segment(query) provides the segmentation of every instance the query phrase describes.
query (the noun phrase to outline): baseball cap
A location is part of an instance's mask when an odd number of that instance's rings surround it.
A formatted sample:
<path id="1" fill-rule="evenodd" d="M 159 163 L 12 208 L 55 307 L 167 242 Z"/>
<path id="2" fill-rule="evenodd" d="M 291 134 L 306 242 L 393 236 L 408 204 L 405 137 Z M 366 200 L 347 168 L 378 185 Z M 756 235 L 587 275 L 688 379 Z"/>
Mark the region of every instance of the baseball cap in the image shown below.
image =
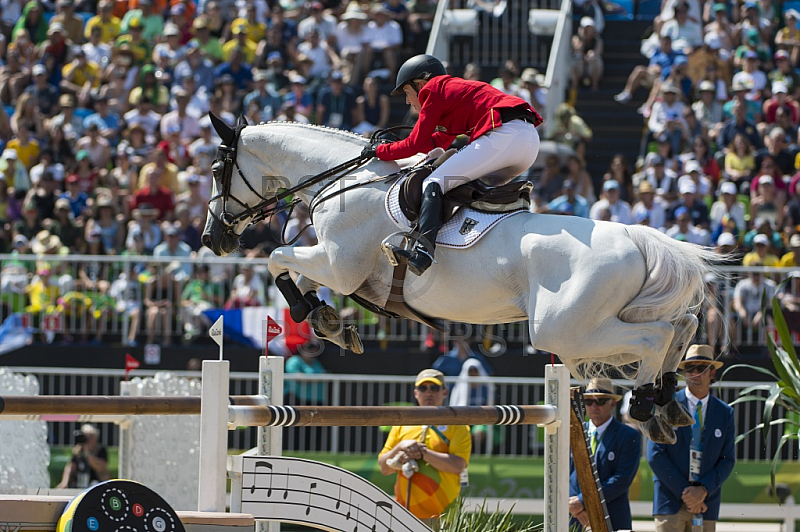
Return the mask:
<path id="1" fill-rule="evenodd" d="M 200 178 L 197 174 L 193 173 L 190 173 L 186 178 L 186 183 L 189 184 L 198 183 L 200 182 Z"/>
<path id="2" fill-rule="evenodd" d="M 442 372 L 434 369 L 423 369 L 417 376 L 415 380 L 415 386 L 418 386 L 426 382 L 431 382 L 438 385 L 443 386 L 445 382 L 445 378 Z"/>
<path id="3" fill-rule="evenodd" d="M 57 210 L 61 209 L 70 210 L 71 206 L 70 201 L 66 198 L 59 198 L 55 203 L 54 209 Z"/>
<path id="4" fill-rule="evenodd" d="M 269 53 L 267 57 L 267 61 L 270 62 L 276 60 L 282 59 L 282 57 L 281 53 L 277 51 L 274 51 Z"/>
<path id="5" fill-rule="evenodd" d="M 80 177 L 76 174 L 72 174 L 66 178 L 66 183 L 70 184 L 77 183 L 80 181 Z"/>
<path id="6" fill-rule="evenodd" d="M 38 75 L 42 75 L 47 73 L 47 69 L 46 69 L 45 65 L 38 63 L 32 67 L 32 73 L 34 76 Z"/>
<path id="7" fill-rule="evenodd" d="M 775 93 L 782 93 L 787 94 L 788 92 L 788 88 L 785 83 L 781 82 L 777 81 L 779 82 L 774 82 L 772 85 L 772 92 Z"/>
<path id="8" fill-rule="evenodd" d="M 720 189 L 720 194 L 730 194 L 735 196 L 737 194 L 737 190 L 736 185 L 732 182 L 728 181 L 721 184 Z"/>
<path id="9" fill-rule="evenodd" d="M 180 36 L 180 30 L 176 24 L 169 23 L 165 25 L 162 32 L 164 36 Z"/>
<path id="10" fill-rule="evenodd" d="M 703 80 L 699 85 L 699 92 L 715 92 L 715 87 L 713 82 L 709 80 Z"/>
<path id="11" fill-rule="evenodd" d="M 694 182 L 690 180 L 685 180 L 680 184 L 679 190 L 680 194 L 691 193 L 693 194 L 697 192 L 697 188 Z"/>
<path id="12" fill-rule="evenodd" d="M 164 230 L 164 234 L 167 236 L 176 236 L 180 234 L 179 230 L 173 225 L 168 225 Z"/>
<path id="13" fill-rule="evenodd" d="M 724 232 L 719 235 L 717 242 L 717 246 L 736 246 L 736 240 L 734 235 L 728 232 Z"/>
<path id="14" fill-rule="evenodd" d="M 652 166 L 665 165 L 665 161 L 664 157 L 660 155 L 657 155 L 652 158 L 651 163 Z"/>
<path id="15" fill-rule="evenodd" d="M 678 55 L 674 58 L 673 62 L 673 66 L 677 66 L 688 63 L 688 59 L 686 55 Z"/>
<path id="16" fill-rule="evenodd" d="M 772 176 L 764 174 L 757 178 L 757 185 L 763 185 L 765 184 L 774 185 L 774 180 Z"/>
<path id="17" fill-rule="evenodd" d="M 731 92 L 735 93 L 738 92 L 745 92 L 749 90 L 741 81 L 737 81 L 733 83 L 731 88 Z"/>
<path id="18" fill-rule="evenodd" d="M 789 9 L 784 12 L 784 16 L 787 17 L 791 17 L 795 19 L 796 20 L 800 20 L 800 12 L 794 9 Z"/>
<path id="19" fill-rule="evenodd" d="M 595 23 L 593 19 L 590 17 L 586 16 L 581 18 L 580 23 L 580 27 L 582 28 L 589 27 L 587 26 L 595 27 Z"/>
<path id="20" fill-rule="evenodd" d="M 574 181 L 570 179 L 565 179 L 562 185 L 562 189 L 574 189 L 576 185 Z"/>
<path id="21" fill-rule="evenodd" d="M 720 49 L 722 45 L 719 35 L 715 32 L 710 32 L 705 35 L 704 40 L 704 44 L 715 50 Z"/>
<path id="22" fill-rule="evenodd" d="M 246 24 L 237 24 L 237 25 L 233 27 L 232 32 L 235 35 L 242 34 L 246 34 L 249 32 L 248 28 Z"/>
<path id="23" fill-rule="evenodd" d="M 639 185 L 638 190 L 639 194 L 646 193 L 653 193 L 656 191 L 655 190 L 652 184 L 649 180 L 645 179 L 643 179 Z"/>
<path id="24" fill-rule="evenodd" d="M 29 242 L 28 238 L 23 235 L 19 234 L 14 238 L 13 242 L 13 246 L 16 247 L 20 245 L 26 246 Z"/>
<path id="25" fill-rule="evenodd" d="M 755 51 L 751 50 L 747 50 L 744 54 L 744 59 L 758 59 L 758 55 Z"/>
<path id="26" fill-rule="evenodd" d="M 758 9 L 758 6 L 756 2 L 752 1 L 746 1 L 744 4 L 745 8 L 748 9 L 755 8 L 753 9 Z"/>
<path id="27" fill-rule="evenodd" d="M 726 12 L 727 8 L 725 4 L 723 3 L 715 3 L 713 6 L 713 11 L 714 13 L 722 11 L 722 12 Z"/>
<path id="28" fill-rule="evenodd" d="M 756 245 L 760 244 L 763 245 L 769 245 L 769 239 L 766 234 L 760 233 L 754 237 L 753 242 Z"/>
<path id="29" fill-rule="evenodd" d="M 76 161 L 80 161 L 84 159 L 90 158 L 90 154 L 88 150 L 83 149 L 79 151 L 78 151 L 75 157 Z"/>
<path id="30" fill-rule="evenodd" d="M 603 185 L 603 190 L 606 191 L 614 189 L 619 189 L 620 187 L 619 182 L 613 179 L 609 180 L 605 181 Z"/>
<path id="31" fill-rule="evenodd" d="M 135 17 L 131 18 L 128 24 L 128 28 L 130 29 L 135 28 L 142 28 L 143 26 L 141 19 L 138 17 Z"/>
<path id="32" fill-rule="evenodd" d="M 2 152 L 2 159 L 11 159 L 16 160 L 18 159 L 18 155 L 15 149 L 7 148 Z"/>
<path id="33" fill-rule="evenodd" d="M 186 6 L 183 4 L 176 4 L 171 7 L 170 11 L 170 15 L 180 15 L 185 14 L 186 10 Z"/>
<path id="34" fill-rule="evenodd" d="M 678 88 L 674 85 L 669 83 L 662 85 L 662 92 L 666 94 L 667 93 L 671 93 L 678 94 L 679 92 Z M 674 64 L 677 65 L 677 57 L 676 60 Z M 678 57 L 682 57 L 684 56 L 680 56 Z"/>
<path id="35" fill-rule="evenodd" d="M 65 29 L 62 23 L 58 22 L 53 22 L 49 27 L 47 33 L 47 35 L 51 35 L 56 32 L 61 33 L 65 33 Z"/>
<path id="36" fill-rule="evenodd" d="M 785 50 L 779 50 L 774 53 L 773 57 L 775 60 L 784 59 L 788 60 L 791 58 L 790 57 L 789 53 Z"/>
<path id="37" fill-rule="evenodd" d="M 693 172 L 697 172 L 702 173 L 702 168 L 700 164 L 695 160 L 694 161 L 693 159 L 686 162 L 684 167 L 687 174 Z"/>
<path id="38" fill-rule="evenodd" d="M 789 247 L 795 248 L 796 247 L 800 247 L 800 234 L 794 234 L 789 240 Z"/>

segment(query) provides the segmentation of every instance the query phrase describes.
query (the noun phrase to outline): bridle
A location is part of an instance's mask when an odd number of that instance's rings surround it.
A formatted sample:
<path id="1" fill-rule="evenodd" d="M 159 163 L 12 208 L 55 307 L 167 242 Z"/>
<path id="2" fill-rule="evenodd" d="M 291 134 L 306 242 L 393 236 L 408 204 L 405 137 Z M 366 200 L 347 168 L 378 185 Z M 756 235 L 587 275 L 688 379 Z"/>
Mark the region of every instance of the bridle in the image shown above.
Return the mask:
<path id="1" fill-rule="evenodd" d="M 242 221 L 248 219 L 253 223 L 263 220 L 273 215 L 292 208 L 301 201 L 296 198 L 287 203 L 282 200 L 326 180 L 331 179 L 325 188 L 338 181 L 354 170 L 366 165 L 373 158 L 362 155 L 348 160 L 332 168 L 305 180 L 270 197 L 262 195 L 245 176 L 237 162 L 237 148 L 242 130 L 249 124 L 241 117 L 233 131 L 233 136 L 229 145 L 226 140 L 218 147 L 216 157 L 212 164 L 212 175 L 218 186 L 218 193 L 209 199 L 209 215 L 221 225 L 227 233 L 239 236 L 233 229 Z M 231 184 L 234 168 L 247 187 L 259 200 L 254 206 L 232 194 Z M 376 131 L 370 138 L 371 143 L 377 143 L 383 134 L 407 126 L 400 126 Z M 222 207 L 220 215 L 215 214 L 210 207 L 211 202 L 222 199 Z M 244 208 L 239 213 L 231 214 L 227 208 L 230 203 L 234 203 Z"/>

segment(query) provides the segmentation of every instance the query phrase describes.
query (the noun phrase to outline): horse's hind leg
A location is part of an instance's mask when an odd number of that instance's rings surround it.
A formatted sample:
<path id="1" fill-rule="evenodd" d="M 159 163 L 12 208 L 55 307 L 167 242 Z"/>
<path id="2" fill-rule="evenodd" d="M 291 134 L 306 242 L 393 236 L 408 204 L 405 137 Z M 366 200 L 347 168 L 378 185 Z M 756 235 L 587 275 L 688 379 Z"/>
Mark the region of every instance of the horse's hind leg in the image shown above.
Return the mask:
<path id="1" fill-rule="evenodd" d="M 674 399 L 677 383 L 676 370 L 686 350 L 698 327 L 698 319 L 692 314 L 688 313 L 675 325 L 676 333 L 669 347 L 662 367 L 663 373 L 657 384 L 655 401 L 657 410 L 656 416 L 661 418 L 669 425 L 674 427 L 687 426 L 693 424 L 694 420 L 686 408 Z"/>

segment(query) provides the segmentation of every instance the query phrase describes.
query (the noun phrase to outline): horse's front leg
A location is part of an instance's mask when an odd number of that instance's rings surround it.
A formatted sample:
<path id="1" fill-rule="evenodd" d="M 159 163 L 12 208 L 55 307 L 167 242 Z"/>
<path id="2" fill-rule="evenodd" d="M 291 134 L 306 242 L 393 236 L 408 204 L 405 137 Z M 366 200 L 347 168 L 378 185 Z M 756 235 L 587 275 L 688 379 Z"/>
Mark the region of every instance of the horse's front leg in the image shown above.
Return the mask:
<path id="1" fill-rule="evenodd" d="M 308 318 L 315 331 L 320 335 L 331 339 L 340 336 L 343 332 L 343 325 L 337 312 L 331 307 L 318 299 L 315 290 L 321 284 L 330 287 L 334 280 L 330 268 L 330 260 L 321 244 L 309 247 L 284 247 L 274 250 L 270 257 L 269 269 L 275 279 L 276 285 L 288 302 L 292 319 L 298 323 Z M 292 279 L 288 271 L 294 271 L 301 274 L 297 284 Z"/>

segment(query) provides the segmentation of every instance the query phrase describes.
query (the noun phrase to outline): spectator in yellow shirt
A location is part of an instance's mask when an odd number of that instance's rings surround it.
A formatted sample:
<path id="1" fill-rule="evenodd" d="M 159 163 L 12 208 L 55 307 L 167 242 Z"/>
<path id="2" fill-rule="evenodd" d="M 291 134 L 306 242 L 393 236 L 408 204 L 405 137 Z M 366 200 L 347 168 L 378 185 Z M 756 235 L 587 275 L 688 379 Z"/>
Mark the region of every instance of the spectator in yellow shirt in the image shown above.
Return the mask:
<path id="1" fill-rule="evenodd" d="M 237 48 L 241 49 L 246 64 L 251 65 L 254 63 L 256 55 L 256 44 L 248 39 L 248 29 L 247 25 L 240 24 L 232 27 L 232 33 L 234 37 L 223 45 L 223 56 L 226 61 L 230 61 L 233 50 Z"/>
<path id="2" fill-rule="evenodd" d="M 101 27 L 102 31 L 101 42 L 110 43 L 114 41 L 120 33 L 121 23 L 120 19 L 116 17 L 112 14 L 113 6 L 113 2 L 109 0 L 102 0 L 98 5 L 98 15 L 90 18 L 87 22 L 84 29 L 84 35 L 87 40 L 90 39 L 92 28 L 96 26 Z"/>
<path id="3" fill-rule="evenodd" d="M 31 124 L 21 121 L 17 127 L 16 136 L 7 143 L 7 148 L 16 151 L 19 161 L 23 163 L 27 170 L 30 170 L 34 164 L 38 161 L 40 150 L 39 144 L 35 139 L 30 137 L 30 130 Z"/>
<path id="4" fill-rule="evenodd" d="M 780 260 L 776 255 L 770 253 L 769 238 L 764 234 L 759 233 L 753 238 L 754 250 L 744 256 L 743 261 L 743 265 L 746 266 L 761 265 L 769 267 L 774 267 L 779 266 Z"/>
<path id="5" fill-rule="evenodd" d="M 247 3 L 245 16 L 234 19 L 232 23 L 232 27 L 243 25 L 248 28 L 248 39 L 256 45 L 263 39 L 265 38 L 266 32 L 266 24 L 257 20 L 255 4 L 253 3 Z"/>
<path id="6" fill-rule="evenodd" d="M 129 46 L 133 54 L 135 62 L 140 65 L 149 61 L 151 56 L 151 46 L 143 37 L 144 26 L 140 18 L 132 18 L 128 24 L 129 33 L 121 35 L 115 40 L 116 46 L 125 45 Z"/>
<path id="7" fill-rule="evenodd" d="M 436 531 L 439 517 L 460 494 L 460 476 L 467 468 L 471 452 L 470 427 L 462 425 L 435 426 L 393 426 L 378 459 L 381 473 L 385 475 L 396 473 L 395 500 Z M 420 406 L 442 406 L 448 393 L 443 373 L 433 369 L 426 369 L 419 373 L 415 380 L 414 396 Z"/>
<path id="8" fill-rule="evenodd" d="M 160 170 L 160 178 L 159 185 L 169 189 L 174 195 L 178 195 L 181 191 L 178 179 L 178 174 L 179 170 L 176 165 L 168 161 L 167 157 L 166 148 L 159 146 L 153 152 L 154 161 L 149 162 L 142 166 L 139 175 L 138 190 L 148 186 L 147 175 L 150 169 L 155 167 Z"/>
<path id="9" fill-rule="evenodd" d="M 800 266 L 800 234 L 797 233 L 792 235 L 789 241 L 789 247 L 790 251 L 781 257 L 779 265 L 781 267 L 795 267 Z"/>
<path id="10" fill-rule="evenodd" d="M 62 79 L 60 83 L 60 88 L 65 92 L 74 94 L 78 94 L 86 88 L 98 88 L 101 80 L 101 73 L 99 67 L 95 63 L 88 61 L 82 48 L 76 47 L 74 53 L 73 60 L 62 68 Z"/>

